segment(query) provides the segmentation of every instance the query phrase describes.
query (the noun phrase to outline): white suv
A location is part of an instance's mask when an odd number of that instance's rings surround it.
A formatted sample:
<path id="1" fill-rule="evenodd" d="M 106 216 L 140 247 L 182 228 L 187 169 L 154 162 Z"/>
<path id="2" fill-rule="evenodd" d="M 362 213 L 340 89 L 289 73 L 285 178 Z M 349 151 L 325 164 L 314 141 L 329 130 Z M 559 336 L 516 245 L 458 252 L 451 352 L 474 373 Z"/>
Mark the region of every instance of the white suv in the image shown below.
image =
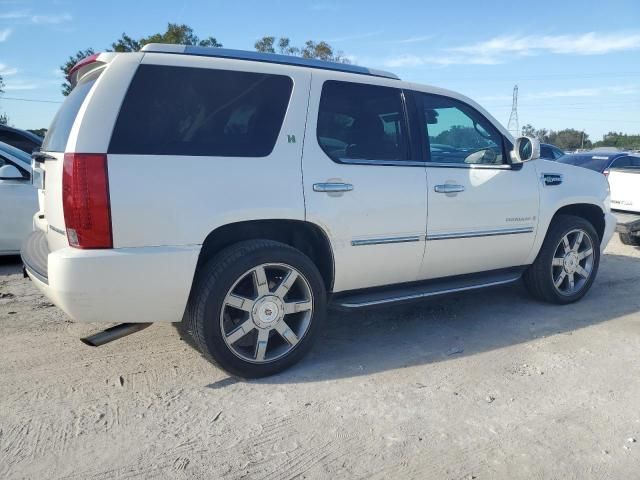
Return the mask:
<path id="1" fill-rule="evenodd" d="M 534 297 L 561 304 L 577 301 L 588 291 L 597 273 L 600 255 L 615 230 L 606 178 L 594 172 L 539 159 L 539 143 L 526 137 L 516 140 L 480 106 L 458 93 L 401 81 L 392 74 L 354 66 L 284 56 L 188 46 L 149 44 L 139 53 L 101 53 L 79 62 L 70 78 L 76 86 L 60 109 L 33 164 L 44 173 L 41 210 L 35 217 L 36 232 L 25 243 L 22 254 L 27 274 L 41 290 L 73 319 L 84 322 L 185 322 L 203 354 L 233 374 L 247 378 L 273 374 L 294 363 L 308 351 L 321 326 L 327 304 L 345 308 L 366 307 L 518 281 L 522 276 Z M 127 325 L 102 337 L 103 342 L 132 331 Z"/>

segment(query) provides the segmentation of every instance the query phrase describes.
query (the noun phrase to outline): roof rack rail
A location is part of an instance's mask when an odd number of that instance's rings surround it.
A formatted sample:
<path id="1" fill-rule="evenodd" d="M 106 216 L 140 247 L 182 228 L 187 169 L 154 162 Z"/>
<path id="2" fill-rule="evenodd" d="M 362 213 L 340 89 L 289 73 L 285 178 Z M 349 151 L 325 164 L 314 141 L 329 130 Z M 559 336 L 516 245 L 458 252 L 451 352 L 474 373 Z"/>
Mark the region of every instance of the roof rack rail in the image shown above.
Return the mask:
<path id="1" fill-rule="evenodd" d="M 257 52 L 230 49 L 184 45 L 153 43 L 148 43 L 140 51 L 155 53 L 167 53 L 214 57 L 254 61 L 289 65 L 351 73 L 399 80 L 399 77 L 392 73 L 380 70 L 367 68 L 360 66 L 285 55 Z"/>

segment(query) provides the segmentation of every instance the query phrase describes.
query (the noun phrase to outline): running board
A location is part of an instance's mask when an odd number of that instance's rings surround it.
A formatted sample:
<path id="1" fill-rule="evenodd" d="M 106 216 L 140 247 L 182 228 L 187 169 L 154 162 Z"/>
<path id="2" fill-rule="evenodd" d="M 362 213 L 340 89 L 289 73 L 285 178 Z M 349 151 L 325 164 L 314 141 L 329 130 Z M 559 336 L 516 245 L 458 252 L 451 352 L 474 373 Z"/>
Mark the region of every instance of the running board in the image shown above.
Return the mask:
<path id="1" fill-rule="evenodd" d="M 331 305 L 336 308 L 351 309 L 381 306 L 394 303 L 413 301 L 428 297 L 464 291 L 508 284 L 519 280 L 526 267 L 517 267 L 474 274 L 457 276 L 419 282 L 415 282 L 371 289 L 342 292 L 334 295 L 331 300 Z"/>

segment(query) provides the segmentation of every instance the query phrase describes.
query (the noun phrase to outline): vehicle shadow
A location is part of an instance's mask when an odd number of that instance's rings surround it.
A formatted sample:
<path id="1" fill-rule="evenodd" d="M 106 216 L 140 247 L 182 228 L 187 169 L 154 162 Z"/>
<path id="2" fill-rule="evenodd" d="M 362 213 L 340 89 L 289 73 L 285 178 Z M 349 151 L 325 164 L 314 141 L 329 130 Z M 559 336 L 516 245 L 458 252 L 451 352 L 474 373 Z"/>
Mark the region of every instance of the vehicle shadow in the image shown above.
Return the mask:
<path id="1" fill-rule="evenodd" d="M 313 350 L 301 363 L 280 374 L 251 382 L 270 384 L 314 382 L 353 377 L 467 356 L 526 342 L 545 336 L 562 334 L 611 320 L 640 310 L 640 258 L 621 255 L 605 255 L 597 280 L 589 294 L 579 302 L 565 306 L 550 305 L 533 300 L 520 282 L 511 286 L 482 290 L 435 298 L 408 305 L 353 312 L 329 311 L 324 329 Z"/>
<path id="2" fill-rule="evenodd" d="M 21 259 L 19 255 L 11 255 L 7 256 L 0 256 L 0 276 L 8 275 L 17 274 L 21 273 L 22 269 L 22 264 Z"/>

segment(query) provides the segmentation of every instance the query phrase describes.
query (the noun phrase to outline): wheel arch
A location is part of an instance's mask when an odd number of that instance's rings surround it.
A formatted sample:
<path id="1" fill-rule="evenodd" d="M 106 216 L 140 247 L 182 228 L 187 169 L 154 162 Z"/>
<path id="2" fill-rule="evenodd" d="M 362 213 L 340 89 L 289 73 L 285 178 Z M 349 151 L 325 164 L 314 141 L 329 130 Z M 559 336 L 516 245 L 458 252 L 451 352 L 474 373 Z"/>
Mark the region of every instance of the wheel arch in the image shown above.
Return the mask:
<path id="1" fill-rule="evenodd" d="M 602 242 L 605 229 L 605 212 L 598 205 L 587 203 L 576 203 L 563 206 L 556 211 L 552 217 L 551 222 L 560 215 L 572 215 L 583 218 L 593 225 L 598 235 L 600 242 Z"/>
<path id="2" fill-rule="evenodd" d="M 196 270 L 219 251 L 231 245 L 244 240 L 263 239 L 277 241 L 291 246 L 299 250 L 312 260 L 322 275 L 327 293 L 332 290 L 335 270 L 333 252 L 330 241 L 322 228 L 313 223 L 300 220 L 278 219 L 261 219 L 236 222 L 223 225 L 210 232 L 203 242 L 197 263 Z"/>

